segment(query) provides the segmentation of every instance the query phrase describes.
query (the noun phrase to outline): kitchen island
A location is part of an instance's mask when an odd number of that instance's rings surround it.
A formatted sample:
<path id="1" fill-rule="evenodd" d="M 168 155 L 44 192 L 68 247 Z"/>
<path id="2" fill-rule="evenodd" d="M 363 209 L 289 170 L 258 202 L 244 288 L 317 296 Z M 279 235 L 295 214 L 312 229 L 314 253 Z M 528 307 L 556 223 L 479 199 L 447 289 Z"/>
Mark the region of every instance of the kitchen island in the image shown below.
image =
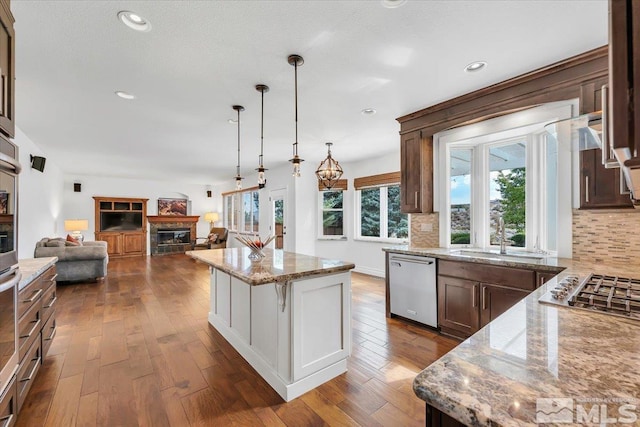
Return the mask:
<path id="1" fill-rule="evenodd" d="M 257 263 L 248 258 L 250 251 L 246 248 L 187 251 L 189 256 L 210 266 L 211 300 L 209 322 L 251 365 L 285 401 L 289 401 L 346 371 L 351 348 L 351 286 L 350 271 L 355 264 L 264 248 L 266 257 Z"/>
<path id="2" fill-rule="evenodd" d="M 423 370 L 414 380 L 414 391 L 426 404 L 427 425 L 528 426 L 543 424 L 588 424 L 637 425 L 640 418 L 640 343 L 640 318 L 625 318 L 589 310 L 539 303 L 540 298 L 570 276 L 585 278 L 593 271 L 621 277 L 640 277 L 640 266 L 596 266 L 561 258 L 553 258 L 537 261 L 461 256 L 459 251 L 439 248 L 425 249 L 396 247 L 387 249 L 394 252 L 504 266 L 563 267 L 564 271 L 534 291 L 447 354 Z"/>

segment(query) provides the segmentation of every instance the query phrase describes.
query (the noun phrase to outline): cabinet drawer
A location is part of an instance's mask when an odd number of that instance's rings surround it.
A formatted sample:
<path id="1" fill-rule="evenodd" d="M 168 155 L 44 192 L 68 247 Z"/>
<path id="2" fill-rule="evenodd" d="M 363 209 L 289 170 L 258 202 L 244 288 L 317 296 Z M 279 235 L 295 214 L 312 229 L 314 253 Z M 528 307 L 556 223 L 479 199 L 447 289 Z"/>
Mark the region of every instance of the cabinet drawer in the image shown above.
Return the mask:
<path id="1" fill-rule="evenodd" d="M 475 281 L 528 290 L 533 290 L 536 288 L 535 283 L 536 276 L 535 271 L 508 267 L 497 266 L 485 264 L 440 260 L 438 266 L 438 274 L 466 279 Z"/>
<path id="2" fill-rule="evenodd" d="M 54 338 L 56 331 L 56 327 L 55 310 L 54 310 L 42 329 L 41 337 L 42 341 L 42 357 L 44 358 L 47 354 Z"/>
<path id="3" fill-rule="evenodd" d="M 19 412 L 38 372 L 41 364 L 42 355 L 40 339 L 37 339 L 29 349 L 25 357 L 20 365 L 16 376 L 18 412 Z"/>
<path id="4" fill-rule="evenodd" d="M 18 293 L 18 318 L 20 318 L 29 310 L 32 305 L 38 302 L 43 292 L 43 284 L 44 282 L 42 276 L 38 277 Z"/>
<path id="5" fill-rule="evenodd" d="M 42 319 L 45 323 L 50 319 L 51 314 L 54 310 L 57 299 L 57 291 L 55 283 L 48 288 L 48 289 L 44 291 L 42 299 Z"/>
<path id="6" fill-rule="evenodd" d="M 55 281 L 57 276 L 56 267 L 57 266 L 53 265 L 43 273 L 42 277 L 45 282 L 44 288 L 46 288 L 48 284 L 49 284 Z"/>
<path id="7" fill-rule="evenodd" d="M 15 375 L 7 387 L 4 393 L 0 399 L 0 422 L 3 427 L 11 427 L 15 425 L 18 410 L 17 406 L 16 383 L 16 378 Z"/>
<path id="8" fill-rule="evenodd" d="M 35 340 L 38 338 L 38 342 L 42 323 L 41 320 L 41 307 L 39 303 L 33 304 L 30 308 L 19 321 L 18 327 L 19 343 L 19 360 L 23 360 L 27 351 Z"/>

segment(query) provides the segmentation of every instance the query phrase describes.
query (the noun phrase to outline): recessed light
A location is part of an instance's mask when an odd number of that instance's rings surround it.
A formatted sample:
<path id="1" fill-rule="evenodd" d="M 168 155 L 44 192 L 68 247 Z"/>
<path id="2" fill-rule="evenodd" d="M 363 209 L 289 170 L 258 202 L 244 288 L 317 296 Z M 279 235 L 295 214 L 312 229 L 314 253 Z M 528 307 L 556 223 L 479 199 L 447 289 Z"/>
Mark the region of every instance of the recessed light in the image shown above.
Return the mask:
<path id="1" fill-rule="evenodd" d="M 467 72 L 475 72 L 479 71 L 483 69 L 487 66 L 487 62 L 483 61 L 478 61 L 470 63 L 463 69 Z"/>
<path id="2" fill-rule="evenodd" d="M 372 108 L 366 108 L 360 111 L 364 115 L 372 115 L 376 114 L 377 110 L 376 110 Z"/>
<path id="3" fill-rule="evenodd" d="M 133 12 L 129 11 L 120 11 L 117 15 L 121 22 L 122 22 L 131 29 L 142 32 L 147 32 L 151 30 L 151 26 L 150 22 L 141 16 Z"/>
<path id="4" fill-rule="evenodd" d="M 132 100 L 136 98 L 135 95 L 131 94 L 127 92 L 121 91 L 116 91 L 115 94 L 119 97 L 128 100 Z"/>
<path id="5" fill-rule="evenodd" d="M 391 9 L 397 8 L 402 6 L 406 4 L 408 0 L 381 0 L 381 3 L 383 7 Z"/>

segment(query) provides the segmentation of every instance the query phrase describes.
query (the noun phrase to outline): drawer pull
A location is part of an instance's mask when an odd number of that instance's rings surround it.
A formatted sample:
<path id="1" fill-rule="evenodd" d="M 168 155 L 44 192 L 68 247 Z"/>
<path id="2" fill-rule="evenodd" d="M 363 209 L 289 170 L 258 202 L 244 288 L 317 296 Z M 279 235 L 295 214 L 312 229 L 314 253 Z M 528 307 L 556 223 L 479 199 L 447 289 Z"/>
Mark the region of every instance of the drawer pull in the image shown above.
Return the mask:
<path id="1" fill-rule="evenodd" d="M 477 285 L 473 285 L 472 305 L 473 307 L 477 307 L 477 303 L 476 299 L 477 289 L 478 286 Z"/>
<path id="2" fill-rule="evenodd" d="M 35 324 L 33 326 L 27 335 L 22 335 L 21 334 L 20 339 L 29 338 L 35 331 L 39 326 L 40 324 L 40 319 L 38 319 L 29 323 L 31 323 Z"/>
<path id="3" fill-rule="evenodd" d="M 0 418 L 0 422 L 3 422 L 2 427 L 6 427 L 7 426 L 12 425 L 13 417 L 14 419 L 15 414 L 10 414 L 10 415 Z"/>
<path id="4" fill-rule="evenodd" d="M 30 303 L 34 301 L 39 297 L 42 292 L 42 289 L 38 289 L 37 291 L 32 294 L 31 298 L 26 300 L 22 300 L 23 303 Z"/>
<path id="5" fill-rule="evenodd" d="M 46 341 L 52 341 L 55 336 L 57 329 L 54 327 L 49 337 L 44 339 Z"/>
<path id="6" fill-rule="evenodd" d="M 52 282 L 56 281 L 58 274 L 56 273 L 55 275 L 51 277 L 50 281 Z"/>
<path id="7" fill-rule="evenodd" d="M 22 382 L 27 382 L 32 380 L 39 365 L 40 356 L 36 356 L 30 361 L 35 362 L 36 362 L 33 367 L 28 377 L 20 379 L 19 381 Z"/>
<path id="8" fill-rule="evenodd" d="M 51 299 L 48 305 L 44 306 L 42 307 L 46 309 L 47 309 L 52 307 L 55 303 L 57 299 L 57 296 L 53 296 L 55 297 Z"/>

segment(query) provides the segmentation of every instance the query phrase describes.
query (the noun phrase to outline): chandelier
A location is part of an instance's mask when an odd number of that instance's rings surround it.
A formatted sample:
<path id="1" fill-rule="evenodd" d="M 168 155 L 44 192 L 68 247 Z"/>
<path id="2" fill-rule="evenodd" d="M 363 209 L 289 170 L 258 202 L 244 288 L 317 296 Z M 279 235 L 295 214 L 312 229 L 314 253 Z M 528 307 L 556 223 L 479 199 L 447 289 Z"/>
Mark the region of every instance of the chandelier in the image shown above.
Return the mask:
<path id="1" fill-rule="evenodd" d="M 328 152 L 327 156 L 320 164 L 315 173 L 321 184 L 327 189 L 331 189 L 343 174 L 343 170 L 338 161 L 332 158 L 331 151 L 331 146 L 334 145 L 330 142 L 326 143 Z"/>

